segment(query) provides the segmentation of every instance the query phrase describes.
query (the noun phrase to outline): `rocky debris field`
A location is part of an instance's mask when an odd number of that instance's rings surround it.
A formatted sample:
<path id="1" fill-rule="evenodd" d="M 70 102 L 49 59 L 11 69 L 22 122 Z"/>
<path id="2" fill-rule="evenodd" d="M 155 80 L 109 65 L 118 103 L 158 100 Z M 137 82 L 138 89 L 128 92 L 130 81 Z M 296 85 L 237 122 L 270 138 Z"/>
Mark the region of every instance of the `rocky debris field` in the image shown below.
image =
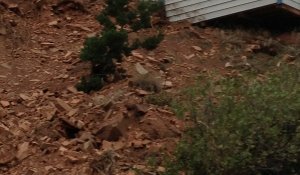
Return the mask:
<path id="1" fill-rule="evenodd" d="M 26 1 L 0 0 L 0 139 L 0 174 L 15 175 L 61 175 L 119 174 L 132 175 L 138 172 L 146 174 L 158 174 L 164 171 L 163 162 L 164 158 L 172 153 L 189 120 L 176 118 L 170 107 L 148 104 L 145 98 L 152 94 L 147 89 L 156 89 L 170 93 L 176 93 L 193 82 L 199 73 L 212 71 L 225 75 L 236 73 L 235 68 L 253 68 L 258 71 L 264 71 L 263 64 L 258 64 L 256 59 L 269 60 L 273 53 L 274 46 L 265 42 L 265 38 L 256 38 L 242 34 L 236 36 L 229 32 L 214 28 L 199 28 L 186 23 L 166 24 L 163 28 L 166 37 L 155 51 L 148 51 L 141 49 L 136 50 L 119 65 L 127 69 L 127 78 L 118 82 L 107 85 L 101 91 L 85 94 L 76 90 L 75 85 L 79 82 L 82 75 L 89 74 L 89 64 L 80 61 L 79 56 L 85 38 L 96 34 L 102 28 L 94 18 L 103 9 L 103 2 L 99 0 L 91 1 L 64 1 L 46 0 Z M 283 53 L 275 60 L 277 65 L 283 62 L 294 62 L 294 55 Z M 131 38 L 140 37 L 154 30 L 149 29 L 130 33 Z M 148 166 L 148 161 L 154 157 L 160 166 L 154 169 Z M 238 54 L 231 53 L 233 46 L 243 44 Z M 284 35 L 285 42 L 300 42 L 291 40 Z M 254 52 L 258 58 L 250 59 Z M 249 37 L 243 41 L 241 37 Z"/>

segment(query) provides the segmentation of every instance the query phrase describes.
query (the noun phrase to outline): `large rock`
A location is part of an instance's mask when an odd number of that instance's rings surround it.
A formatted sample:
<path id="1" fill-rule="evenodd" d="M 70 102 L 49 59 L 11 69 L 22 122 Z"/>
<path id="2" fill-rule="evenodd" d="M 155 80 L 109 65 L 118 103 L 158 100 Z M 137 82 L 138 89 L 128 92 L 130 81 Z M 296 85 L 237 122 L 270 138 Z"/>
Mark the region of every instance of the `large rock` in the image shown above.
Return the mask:
<path id="1" fill-rule="evenodd" d="M 145 115 L 148 111 L 149 107 L 147 105 L 143 104 L 135 104 L 129 103 L 125 105 L 128 111 L 127 115 L 130 117 L 141 117 Z"/>
<path id="2" fill-rule="evenodd" d="M 180 135 L 180 132 L 176 130 L 163 120 L 159 118 L 147 118 L 142 121 L 141 122 L 141 127 L 143 131 L 147 133 L 150 138 L 154 139 L 158 139 L 167 138 L 176 137 Z"/>
<path id="3" fill-rule="evenodd" d="M 130 123 L 128 119 L 129 118 L 127 118 L 123 116 L 114 116 L 114 117 L 106 121 L 94 131 L 94 135 L 98 138 L 102 140 L 104 140 L 112 142 L 119 141 L 120 138 L 125 135 L 127 129 Z"/>

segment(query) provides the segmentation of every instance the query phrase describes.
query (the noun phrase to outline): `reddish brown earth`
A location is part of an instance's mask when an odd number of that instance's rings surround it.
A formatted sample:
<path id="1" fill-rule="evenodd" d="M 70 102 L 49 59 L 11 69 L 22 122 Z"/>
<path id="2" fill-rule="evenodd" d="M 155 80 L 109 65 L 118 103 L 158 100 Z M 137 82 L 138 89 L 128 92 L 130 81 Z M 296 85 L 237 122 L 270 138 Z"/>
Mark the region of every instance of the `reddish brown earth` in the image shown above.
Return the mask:
<path id="1" fill-rule="evenodd" d="M 221 29 L 193 27 L 185 23 L 164 25 L 165 39 L 155 51 L 137 50 L 130 56 L 124 59 L 122 65 L 127 71 L 128 78 L 108 85 L 101 91 L 88 94 L 77 92 L 73 85 L 79 82 L 82 75 L 88 75 L 89 65 L 79 60 L 79 54 L 86 37 L 93 35 L 102 28 L 94 18 L 103 7 L 102 1 L 80 2 L 86 11 L 75 10 L 68 6 L 63 6 L 58 14 L 53 13 L 51 6 L 57 4 L 58 0 L 24 1 L 1 0 L 0 5 L 0 108 L 0 174 L 7 175 L 71 175 L 108 174 L 133 175 L 136 169 L 147 174 L 154 174 L 164 170 L 161 164 L 156 170 L 148 168 L 147 163 L 151 157 L 157 157 L 160 163 L 166 155 L 171 155 L 188 121 L 177 119 L 169 107 L 161 107 L 145 103 L 144 96 L 148 94 L 127 84 L 138 75 L 135 66 L 138 62 L 153 75 L 159 77 L 160 83 L 169 82 L 168 86 L 162 88 L 168 92 L 175 93 L 193 82 L 198 74 L 210 71 L 225 74 L 233 72 L 224 66 L 231 58 L 225 58 L 225 49 L 222 44 L 224 38 Z M 150 29 L 130 34 L 139 37 L 154 31 Z M 246 44 L 255 45 L 258 41 L 251 40 Z M 238 60 L 243 61 L 242 54 Z"/>

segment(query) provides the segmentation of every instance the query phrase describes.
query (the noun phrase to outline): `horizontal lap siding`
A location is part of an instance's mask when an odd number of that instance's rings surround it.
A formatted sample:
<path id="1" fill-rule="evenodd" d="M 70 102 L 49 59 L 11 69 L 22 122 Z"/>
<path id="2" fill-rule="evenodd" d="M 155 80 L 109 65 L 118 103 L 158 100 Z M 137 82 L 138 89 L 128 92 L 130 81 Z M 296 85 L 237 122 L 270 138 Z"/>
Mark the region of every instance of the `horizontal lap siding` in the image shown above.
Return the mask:
<path id="1" fill-rule="evenodd" d="M 283 3 L 292 7 L 296 9 L 300 10 L 300 0 L 283 0 Z"/>
<path id="2" fill-rule="evenodd" d="M 275 0 L 219 0 L 165 0 L 167 15 L 170 21 L 178 21 L 186 19 L 194 23 L 215 18 L 232 14 L 239 12 L 268 5 L 278 2 Z"/>

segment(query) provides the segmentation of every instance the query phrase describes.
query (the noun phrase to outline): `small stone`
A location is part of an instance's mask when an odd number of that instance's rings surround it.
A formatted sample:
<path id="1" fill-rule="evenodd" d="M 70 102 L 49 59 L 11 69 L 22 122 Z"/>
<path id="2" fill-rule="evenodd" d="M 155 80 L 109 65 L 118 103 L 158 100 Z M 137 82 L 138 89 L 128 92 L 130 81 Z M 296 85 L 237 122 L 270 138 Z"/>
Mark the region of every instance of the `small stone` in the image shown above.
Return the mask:
<path id="1" fill-rule="evenodd" d="M 145 145 L 142 141 L 136 140 L 134 141 L 132 141 L 132 146 L 137 149 L 142 148 L 146 147 L 145 146 Z"/>
<path id="2" fill-rule="evenodd" d="M 7 63 L 2 63 L 1 65 L 3 68 L 10 69 L 11 71 L 12 67 Z"/>
<path id="3" fill-rule="evenodd" d="M 64 56 L 64 58 L 68 58 L 73 52 L 71 51 L 67 51 L 67 52 Z"/>
<path id="4" fill-rule="evenodd" d="M 81 101 L 81 99 L 74 99 L 69 102 L 72 104 L 79 104 Z"/>
<path id="5" fill-rule="evenodd" d="M 105 140 L 103 140 L 102 143 L 102 147 L 101 147 L 104 151 L 108 150 L 112 150 L 113 148 L 113 143 Z"/>
<path id="6" fill-rule="evenodd" d="M 51 26 L 58 27 L 58 20 L 56 20 L 49 22 L 48 25 Z"/>
<path id="7" fill-rule="evenodd" d="M 93 139 L 93 136 L 91 132 L 83 132 L 79 138 L 80 140 L 85 141 Z"/>
<path id="8" fill-rule="evenodd" d="M 134 91 L 138 94 L 136 95 L 143 96 L 151 94 L 150 93 L 144 90 L 138 89 L 137 89 Z"/>
<path id="9" fill-rule="evenodd" d="M 97 37 L 95 36 L 97 36 L 97 32 L 95 32 L 87 34 L 87 38 Z"/>
<path id="10" fill-rule="evenodd" d="M 167 170 L 163 167 L 161 166 L 160 165 L 157 169 L 158 172 L 163 173 Z"/>
<path id="11" fill-rule="evenodd" d="M 197 51 L 203 51 L 201 50 L 203 49 L 198 46 L 192 46 L 193 49 Z"/>
<path id="12" fill-rule="evenodd" d="M 7 114 L 5 110 L 1 107 L 0 108 L 0 118 L 5 117 Z"/>
<path id="13" fill-rule="evenodd" d="M 76 122 L 76 126 L 78 129 L 82 129 L 85 125 L 85 123 L 83 121 L 79 120 Z"/>
<path id="14" fill-rule="evenodd" d="M 140 63 L 137 63 L 135 66 L 138 73 L 142 75 L 148 74 L 150 72 L 144 68 Z"/>
<path id="15" fill-rule="evenodd" d="M 10 102 L 8 101 L 0 101 L 0 104 L 5 108 L 10 106 Z"/>
<path id="16" fill-rule="evenodd" d="M 0 29 L 0 35 L 6 35 L 7 33 L 7 31 L 5 27 L 3 26 L 1 26 Z"/>
<path id="17" fill-rule="evenodd" d="M 29 142 L 25 142 L 23 143 L 19 145 L 18 144 L 18 149 L 16 157 L 18 160 L 22 160 L 29 156 Z"/>
<path id="18" fill-rule="evenodd" d="M 73 164 L 76 163 L 78 163 L 79 159 L 75 157 L 68 155 L 66 156 L 69 162 Z"/>
<path id="19" fill-rule="evenodd" d="M 57 109 L 55 107 L 51 106 L 52 107 L 48 106 L 46 106 L 40 109 L 42 114 L 43 114 L 44 117 L 48 120 L 52 120 L 55 115 L 57 111 Z"/>
<path id="20" fill-rule="evenodd" d="M 29 131 L 31 128 L 31 123 L 27 121 L 23 122 L 19 124 L 19 128 L 23 129 L 25 131 Z"/>
<path id="21" fill-rule="evenodd" d="M 67 114 L 67 116 L 71 117 L 75 115 L 78 111 L 78 109 L 74 109 L 70 110 Z"/>
<path id="22" fill-rule="evenodd" d="M 225 68 L 231 68 L 235 66 L 231 63 L 231 62 L 227 62 L 225 65 Z"/>
<path id="23" fill-rule="evenodd" d="M 31 100 L 31 98 L 24 94 L 21 94 L 19 95 L 22 100 L 26 101 Z"/>
<path id="24" fill-rule="evenodd" d="M 173 83 L 170 81 L 166 81 L 162 83 L 162 87 L 163 86 L 167 88 L 169 88 L 173 87 Z"/>
<path id="25" fill-rule="evenodd" d="M 137 52 L 132 52 L 132 56 L 142 59 L 144 58 L 143 55 Z"/>
<path id="26" fill-rule="evenodd" d="M 51 172 L 55 171 L 55 168 L 52 166 L 46 166 L 44 167 L 47 172 Z"/>
<path id="27" fill-rule="evenodd" d="M 72 144 L 71 143 L 71 142 L 67 140 L 64 141 L 60 144 L 66 147 Z"/>
<path id="28" fill-rule="evenodd" d="M 185 55 L 183 56 L 187 59 L 190 59 L 196 56 L 194 55 L 196 54 L 193 54 L 189 55 Z"/>
<path id="29" fill-rule="evenodd" d="M 141 116 L 145 115 L 148 111 L 149 107 L 148 109 L 148 106 L 141 104 L 137 104 L 136 107 L 136 115 Z"/>
<path id="30" fill-rule="evenodd" d="M 56 106 L 62 110 L 68 111 L 68 112 L 72 110 L 72 109 L 66 102 L 59 98 L 57 98 L 56 101 L 58 106 Z"/>

